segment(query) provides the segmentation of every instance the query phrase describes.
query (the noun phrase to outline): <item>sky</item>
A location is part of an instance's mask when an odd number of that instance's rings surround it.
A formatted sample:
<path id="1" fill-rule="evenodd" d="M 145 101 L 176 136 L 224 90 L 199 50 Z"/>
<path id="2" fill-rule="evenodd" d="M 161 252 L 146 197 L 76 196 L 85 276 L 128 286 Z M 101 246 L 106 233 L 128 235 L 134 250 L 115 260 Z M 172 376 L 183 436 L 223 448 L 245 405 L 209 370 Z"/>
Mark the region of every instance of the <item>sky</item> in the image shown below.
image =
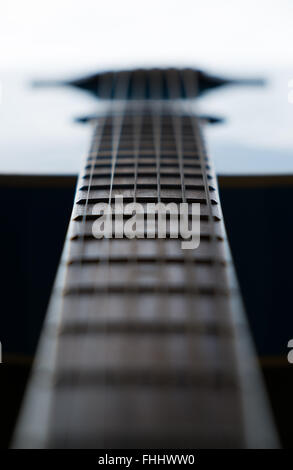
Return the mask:
<path id="1" fill-rule="evenodd" d="M 224 76 L 241 76 L 264 77 L 268 79 L 268 87 L 230 90 L 210 94 L 203 102 L 203 112 L 227 117 L 224 125 L 207 127 L 206 131 L 217 171 L 222 173 L 277 172 L 293 172 L 292 145 L 293 106 L 288 101 L 288 82 L 293 79 L 293 0 L 135 0 L 0 0 L 0 118 L 1 124 L 0 153 L 0 172 L 76 173 L 80 166 L 80 158 L 87 149 L 89 138 L 88 126 L 78 126 L 72 122 L 74 117 L 88 114 L 96 103 L 83 93 L 64 89 L 32 89 L 31 80 L 53 78 L 60 79 L 74 77 L 104 69 L 138 66 L 164 65 L 200 67 L 207 71 Z"/>
<path id="2" fill-rule="evenodd" d="M 23 68 L 48 69 L 52 68 L 70 70 L 103 68 L 133 65 L 174 64 L 198 65 L 216 69 L 275 66 L 279 67 L 288 66 L 292 59 L 293 29 L 293 2 L 289 0 L 149 0 L 145 1 L 121 0 L 51 0 L 46 2 L 37 0 L 1 0 L 0 13 L 0 68 L 19 67 Z"/>

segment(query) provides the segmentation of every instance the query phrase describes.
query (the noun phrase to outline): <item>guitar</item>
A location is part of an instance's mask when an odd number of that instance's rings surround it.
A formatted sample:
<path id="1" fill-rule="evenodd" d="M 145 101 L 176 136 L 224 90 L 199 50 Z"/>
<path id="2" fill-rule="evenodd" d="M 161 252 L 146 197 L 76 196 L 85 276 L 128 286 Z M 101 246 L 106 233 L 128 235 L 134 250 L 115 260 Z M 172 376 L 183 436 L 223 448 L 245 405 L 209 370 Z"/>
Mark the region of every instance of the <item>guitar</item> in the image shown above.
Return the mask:
<path id="1" fill-rule="evenodd" d="M 196 112 L 196 98 L 209 88 L 227 83 L 190 69 L 154 69 L 105 73 L 92 77 L 90 91 L 102 99 L 99 114 L 84 118 L 95 126 L 91 146 L 79 176 L 74 204 L 65 246 L 31 380 L 15 434 L 14 448 L 278 448 L 278 440 L 256 361 L 249 330 L 246 323 L 224 225 L 217 185 L 211 161 L 206 151 L 202 133 L 203 122 L 214 118 L 201 117 Z M 151 215 L 148 204 L 188 204 L 188 222 L 193 220 L 190 206 L 200 204 L 200 245 L 195 249 L 181 249 L 184 237 L 174 238 L 172 214 L 168 218 L 166 237 L 161 239 L 156 232 L 146 233 L 145 228 L 135 237 L 107 233 L 106 237 L 98 238 L 94 231 L 97 204 L 107 204 L 114 215 L 120 215 L 124 224 L 130 216 L 114 204 L 117 197 L 123 197 L 123 202 L 140 204 L 144 212 L 142 223 Z"/>

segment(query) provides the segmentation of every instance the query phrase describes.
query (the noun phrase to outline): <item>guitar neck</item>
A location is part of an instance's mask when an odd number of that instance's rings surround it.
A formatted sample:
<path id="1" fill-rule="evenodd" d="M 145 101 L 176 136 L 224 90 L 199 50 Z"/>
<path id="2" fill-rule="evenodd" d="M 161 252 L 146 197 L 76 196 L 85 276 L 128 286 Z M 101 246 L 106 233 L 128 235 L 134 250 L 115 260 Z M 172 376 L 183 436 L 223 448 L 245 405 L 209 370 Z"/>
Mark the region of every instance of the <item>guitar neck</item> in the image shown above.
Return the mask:
<path id="1" fill-rule="evenodd" d="M 83 448 L 137 448 L 274 447 L 277 442 L 242 308 L 226 236 L 215 175 L 202 138 L 201 123 L 197 116 L 175 100 L 168 104 L 143 101 L 132 103 L 125 100 L 116 105 L 109 105 L 107 112 L 94 120 L 94 133 L 90 150 L 80 175 L 66 243 L 31 382 L 17 431 L 15 447 Z M 168 220 L 165 238 L 160 238 L 156 231 L 149 233 L 146 228 L 150 203 L 181 204 L 200 204 L 200 246 L 195 249 L 182 249 L 183 238 L 173 238 L 171 215 Z M 140 204 L 144 212 L 143 228 L 137 237 L 129 238 L 123 233 L 111 238 L 96 238 L 93 228 L 97 219 L 96 204 L 109 204 L 114 214 L 119 212 L 115 203 L 116 196 L 123 196 L 123 202 Z M 176 76 L 170 72 L 170 94 L 176 99 Z M 120 99 L 125 95 L 125 76 L 117 91 Z M 143 83 L 143 74 L 136 78 L 138 96 Z M 130 214 L 122 214 L 121 223 L 129 220 Z"/>

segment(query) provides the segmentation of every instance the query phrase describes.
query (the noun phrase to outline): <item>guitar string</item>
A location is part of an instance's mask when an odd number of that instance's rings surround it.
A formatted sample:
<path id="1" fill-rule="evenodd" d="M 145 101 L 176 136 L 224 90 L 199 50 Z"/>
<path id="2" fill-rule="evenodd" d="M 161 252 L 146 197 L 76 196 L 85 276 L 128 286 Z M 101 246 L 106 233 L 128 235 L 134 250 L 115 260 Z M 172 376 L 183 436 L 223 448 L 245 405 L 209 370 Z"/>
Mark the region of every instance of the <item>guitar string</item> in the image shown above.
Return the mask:
<path id="1" fill-rule="evenodd" d="M 80 260 L 77 268 L 80 274 L 77 301 L 77 311 L 79 316 L 79 320 L 75 320 L 78 328 L 78 323 L 87 322 L 86 318 L 88 314 L 86 305 L 82 291 L 82 286 L 83 260 L 86 256 L 85 241 L 90 195 L 91 188 L 94 175 L 95 167 L 98 157 L 99 150 L 103 137 L 104 129 L 107 122 L 107 113 L 106 115 L 98 119 L 92 143 L 90 155 L 91 159 L 88 185 L 85 204 L 83 210 L 82 222 L 79 232 L 80 239 L 78 239 L 79 246 L 78 249 Z M 68 440 L 70 435 L 70 429 L 74 424 L 78 416 L 80 399 L 80 394 L 78 389 L 78 385 L 82 374 L 81 367 L 79 373 L 75 374 L 75 380 L 73 381 L 72 394 L 72 409 L 68 419 L 67 431 L 64 438 L 65 444 Z M 102 92 L 104 88 L 104 96 L 108 96 L 109 100 L 111 97 L 112 82 L 109 76 L 114 77 L 112 73 L 103 77 L 104 84 L 100 87 Z M 83 340 L 78 351 L 78 358 L 82 361 L 85 345 Z"/>
<path id="2" fill-rule="evenodd" d="M 196 87 L 197 83 L 194 79 L 194 72 L 187 70 L 183 77 L 183 81 L 186 92 L 186 95 L 189 100 L 187 103 L 188 116 L 193 130 L 193 136 L 199 152 L 200 162 L 204 183 L 208 212 L 208 217 L 211 233 L 211 256 L 215 263 L 213 273 L 215 294 L 213 303 L 214 307 L 215 318 L 219 319 L 218 305 L 219 307 L 219 299 L 221 302 L 221 297 L 217 293 L 217 284 L 222 275 L 219 262 L 217 263 L 218 254 L 217 247 L 218 242 L 215 225 L 213 210 L 210 195 L 209 183 L 207 177 L 207 156 L 202 141 L 203 137 L 199 125 L 198 121 L 194 115 L 192 108 L 192 96 L 196 97 L 198 92 Z M 215 322 L 215 326 L 217 327 L 217 335 L 218 339 L 222 335 L 221 324 L 221 319 L 220 322 Z M 215 345 L 215 355 L 219 357 L 221 353 L 218 340 Z M 215 373 L 217 379 L 216 383 L 221 384 L 221 375 L 220 371 L 215 369 Z M 217 303 L 215 299 L 217 296 Z M 216 304 L 217 306 L 217 312 L 216 309 Z"/>
<path id="3" fill-rule="evenodd" d="M 95 167 L 95 165 L 106 121 L 106 117 L 104 117 L 99 119 L 96 125 L 90 149 L 89 155 L 91 159 L 88 185 L 85 204 L 83 210 L 81 225 L 77 233 L 78 237 L 77 241 L 78 245 L 78 251 L 80 258 L 77 268 L 81 276 L 80 277 L 78 288 L 79 292 L 77 306 L 77 311 L 79 315 L 79 320 L 82 321 L 82 317 L 86 315 L 86 311 L 81 290 L 82 286 L 80 281 L 82 277 L 83 260 L 85 253 L 85 243 L 86 227 L 88 208 L 89 198 Z M 69 438 L 70 429 L 74 425 L 77 416 L 78 404 L 80 401 L 80 397 L 78 387 L 78 378 L 75 373 L 75 379 L 72 386 L 72 408 L 71 412 L 68 416 L 68 422 L 64 438 L 64 446 Z M 103 77 L 104 83 L 101 87 L 106 89 L 110 81 L 108 76 Z M 68 278 L 69 271 L 67 268 L 67 274 L 66 278 Z M 78 328 L 78 319 L 76 319 L 76 325 Z M 81 375 L 81 368 L 80 371 L 77 375 Z M 87 156 L 87 162 L 90 160 Z M 65 287 L 67 283 L 65 278 Z M 109 97 L 110 95 L 110 89 L 109 91 Z M 60 349 L 60 344 L 58 348 Z"/>
<path id="4" fill-rule="evenodd" d="M 181 196 L 183 204 L 187 202 L 185 188 L 184 165 L 184 151 L 182 133 L 182 126 L 183 122 L 182 113 L 182 101 L 180 109 L 180 98 L 182 97 L 182 93 L 177 70 L 170 69 L 168 78 L 170 98 L 173 100 L 172 121 L 174 132 L 175 142 L 180 174 L 181 188 Z M 194 263 L 192 263 L 192 258 L 189 250 L 182 250 L 183 251 L 185 279 L 186 284 L 191 286 L 194 292 L 192 292 L 190 288 L 184 298 L 184 303 L 187 308 L 188 320 L 185 328 L 187 336 L 189 348 L 191 352 L 191 357 L 197 357 L 196 343 L 192 334 L 192 328 L 189 327 L 193 317 L 193 312 L 197 307 L 199 294 L 198 287 L 198 280 L 196 274 L 196 268 Z"/>
<path id="5" fill-rule="evenodd" d="M 111 179 L 108 202 L 114 206 L 112 199 L 113 188 L 117 159 L 124 119 L 126 114 L 127 100 L 131 74 L 130 72 L 125 72 L 120 75 L 120 83 L 118 82 L 114 99 L 120 101 L 120 109 L 118 109 L 118 114 L 114 116 L 114 129 L 112 143 L 112 162 Z M 108 342 L 106 341 L 107 333 L 108 319 L 111 313 L 110 308 L 110 290 L 111 268 L 110 258 L 112 245 L 110 237 L 106 241 L 106 249 L 107 253 L 106 258 L 106 262 L 104 267 L 104 271 L 106 274 L 106 285 L 104 297 L 106 305 L 105 312 L 104 328 L 103 329 L 104 339 L 102 356 L 105 362 L 107 355 L 107 348 Z M 107 402 L 108 398 L 106 389 L 107 383 L 107 367 L 104 368 L 104 386 L 103 401 L 104 405 L 100 408 L 102 411 L 101 422 L 104 429 L 100 439 L 101 441 L 102 448 L 106 447 L 103 443 L 105 444 L 106 434 L 105 434 Z M 96 280 L 94 280 L 94 286 L 98 285 L 97 284 Z M 98 264 L 97 267 L 96 274 L 98 272 L 99 266 Z M 112 216 L 112 224 L 113 222 L 113 214 Z"/>
<path id="6" fill-rule="evenodd" d="M 100 266 L 98 262 L 96 268 L 93 278 L 93 296 L 89 299 L 93 302 L 87 302 L 87 308 L 84 304 L 83 314 L 80 316 L 85 325 L 83 340 L 79 351 L 79 358 L 81 362 L 88 357 L 91 357 L 88 336 L 90 328 L 90 312 L 93 307 L 96 312 L 95 297 L 95 293 L 96 279 Z M 114 116 L 114 133 L 112 126 L 111 129 L 112 132 L 111 171 L 109 197 L 108 201 L 111 205 L 112 197 L 112 191 L 119 143 L 123 119 L 124 115 L 118 110 L 118 114 Z M 109 79 L 109 86 L 108 93 L 103 94 L 110 100 L 112 93 L 112 87 L 114 95 L 113 99 L 123 98 L 123 90 L 125 87 L 127 93 L 129 78 L 128 73 L 126 84 L 124 82 L 125 76 L 121 75 L 117 77 L 113 73 L 113 85 Z M 77 375 L 73 389 L 75 388 L 75 400 L 73 399 L 73 408 L 70 421 L 74 424 L 80 410 L 80 398 L 78 388 L 82 375 L 82 370 Z M 108 255 L 106 258 L 105 270 L 106 274 L 106 289 L 107 291 L 107 280 L 109 277 L 109 260 L 111 244 L 110 239 L 106 239 L 107 243 Z M 108 105 L 107 118 L 102 118 L 102 123 L 109 122 L 110 127 L 113 119 L 113 114 L 115 111 L 115 106 Z M 109 313 L 109 302 L 106 301 L 104 328 L 105 337 L 107 332 L 106 323 L 106 319 Z M 92 173 L 95 166 L 95 160 L 93 160 L 91 169 Z M 96 154 L 98 159 L 98 150 L 101 139 L 99 139 Z M 104 341 L 104 352 L 103 357 L 106 357 L 105 352 L 106 344 Z M 108 298 L 107 293 L 105 291 L 104 299 Z M 68 434 L 71 426 L 68 426 L 67 439 L 69 436 Z M 89 184 L 88 195 L 91 189 L 91 184 Z M 87 199 L 86 208 L 88 208 L 88 197 Z M 124 104 L 122 100 L 122 110 Z M 85 214 L 88 214 L 86 209 Z M 79 297 L 82 298 L 82 293 Z M 97 240 L 97 247 L 99 243 Z M 83 235 L 85 231 L 85 225 Z"/>
<path id="7" fill-rule="evenodd" d="M 137 198 L 138 170 L 142 128 L 144 116 L 143 115 L 144 110 L 141 101 L 144 97 L 145 84 L 144 73 L 137 72 L 133 80 L 133 90 L 134 98 L 137 98 L 138 102 L 134 106 L 131 111 L 131 117 L 132 129 L 131 127 L 134 159 L 134 178 L 133 201 L 136 202 Z M 133 253 L 129 254 L 127 270 L 130 275 L 128 281 L 137 280 L 138 276 L 136 274 L 138 270 L 137 266 L 138 264 L 138 251 L 140 244 L 136 237 L 128 242 L 128 246 L 132 245 L 133 249 Z M 126 300 L 125 304 L 126 308 L 126 318 L 130 316 L 133 317 L 135 301 L 133 296 L 127 296 L 127 285 L 125 285 L 124 293 Z M 137 301 L 135 305 L 138 305 Z"/>
<path id="8" fill-rule="evenodd" d="M 150 77 L 150 81 L 151 95 L 153 99 L 151 112 L 152 120 L 152 132 L 154 144 L 156 164 L 157 186 L 157 199 L 158 203 L 161 203 L 161 150 L 162 132 L 163 108 L 162 104 L 163 88 L 163 77 L 162 73 L 159 69 L 158 71 L 153 71 L 152 77 Z M 156 248 L 156 253 L 158 257 L 158 272 L 157 274 L 158 278 L 154 294 L 156 297 L 156 302 L 155 304 L 158 310 L 157 314 L 162 315 L 167 312 L 166 307 L 165 298 L 166 294 L 160 294 L 160 288 L 164 281 L 164 272 L 165 266 L 164 259 L 166 255 L 166 247 L 162 239 L 157 236 L 157 241 L 155 242 Z M 157 214 L 157 231 L 159 219 Z"/>

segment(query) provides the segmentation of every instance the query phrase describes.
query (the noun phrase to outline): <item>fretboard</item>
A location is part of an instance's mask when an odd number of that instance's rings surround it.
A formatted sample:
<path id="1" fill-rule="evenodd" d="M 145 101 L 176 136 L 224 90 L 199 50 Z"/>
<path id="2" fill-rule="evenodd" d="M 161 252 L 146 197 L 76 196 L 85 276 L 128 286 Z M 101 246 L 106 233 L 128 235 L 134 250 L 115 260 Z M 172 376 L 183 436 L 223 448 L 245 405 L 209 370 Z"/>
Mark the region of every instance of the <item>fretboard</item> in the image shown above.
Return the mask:
<path id="1" fill-rule="evenodd" d="M 274 447 L 276 441 L 247 326 L 245 322 L 224 226 L 215 176 L 202 139 L 200 119 L 176 106 L 159 106 L 152 104 L 113 109 L 96 119 L 92 144 L 79 180 L 66 243 L 30 387 L 17 433 L 16 447 L 83 448 L 141 448 Z M 172 239 L 170 222 L 165 239 L 143 233 L 139 238 L 94 238 L 92 227 L 97 217 L 93 212 L 94 205 L 100 202 L 111 203 L 114 211 L 116 195 L 122 195 L 124 203 L 139 202 L 146 210 L 149 202 L 200 203 L 200 246 L 193 250 L 182 250 L 180 238 Z"/>

